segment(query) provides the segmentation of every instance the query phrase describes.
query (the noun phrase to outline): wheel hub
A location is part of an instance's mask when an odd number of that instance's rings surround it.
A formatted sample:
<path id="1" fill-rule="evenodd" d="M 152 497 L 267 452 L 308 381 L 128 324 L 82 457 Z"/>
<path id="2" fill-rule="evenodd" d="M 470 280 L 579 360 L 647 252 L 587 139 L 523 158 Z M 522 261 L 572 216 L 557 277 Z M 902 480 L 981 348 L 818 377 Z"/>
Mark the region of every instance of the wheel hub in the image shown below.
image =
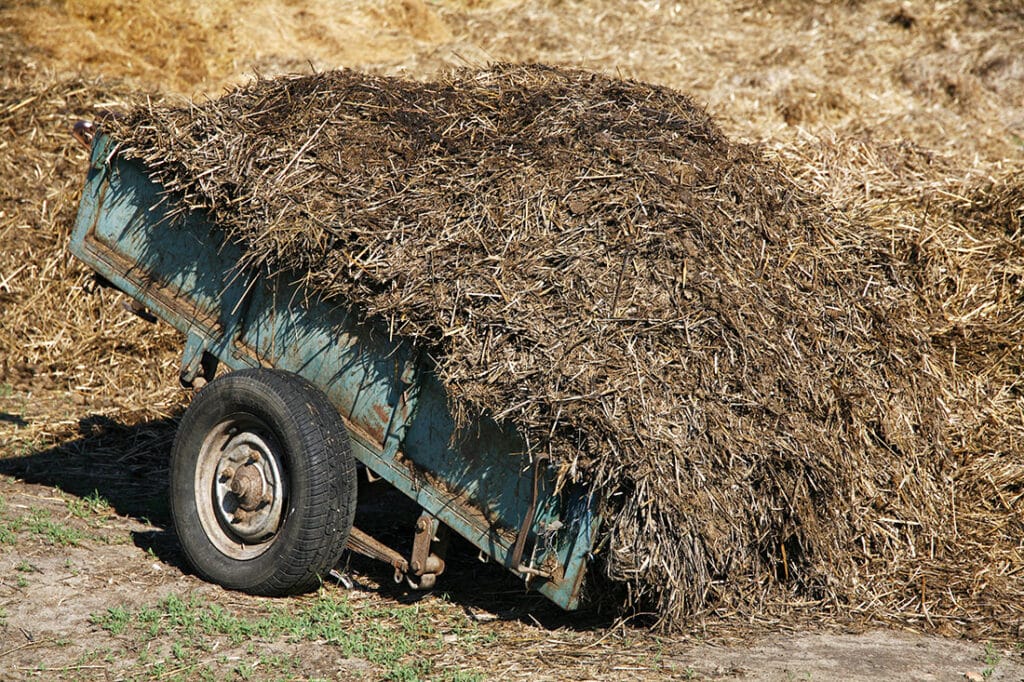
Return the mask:
<path id="1" fill-rule="evenodd" d="M 232 474 L 225 473 L 229 478 L 229 489 L 237 497 L 239 509 L 251 512 L 272 501 L 272 495 L 264 492 L 267 486 L 260 469 L 252 464 L 247 464 L 235 470 Z"/>
<path id="2" fill-rule="evenodd" d="M 237 558 L 249 558 L 262 552 L 281 526 L 286 506 L 287 486 L 275 444 L 254 430 L 223 425 L 220 437 L 209 441 L 202 454 L 209 472 L 207 488 L 198 480 L 197 493 L 205 487 L 209 499 L 208 514 L 211 541 L 224 553 Z"/>

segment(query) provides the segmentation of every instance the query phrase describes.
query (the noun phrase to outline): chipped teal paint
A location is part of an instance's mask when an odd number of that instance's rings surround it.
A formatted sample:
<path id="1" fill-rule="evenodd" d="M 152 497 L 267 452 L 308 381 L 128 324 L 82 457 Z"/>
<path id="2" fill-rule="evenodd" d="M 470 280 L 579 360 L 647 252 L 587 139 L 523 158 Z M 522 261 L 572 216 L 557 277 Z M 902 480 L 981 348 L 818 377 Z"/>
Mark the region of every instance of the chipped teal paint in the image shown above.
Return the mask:
<path id="1" fill-rule="evenodd" d="M 167 200 L 138 163 L 117 158 L 110 139 L 99 134 L 94 141 L 89 171 L 71 244 L 72 253 L 165 321 L 187 334 L 182 369 L 195 371 L 205 350 L 233 369 L 266 366 L 298 372 L 323 390 L 345 419 L 352 437 L 354 454 L 365 465 L 508 569 L 516 533 L 527 512 L 532 494 L 532 472 L 520 434 L 489 419 L 480 419 L 457 438 L 444 387 L 407 341 L 389 338 L 385 330 L 360 320 L 356 311 L 337 303 L 305 300 L 287 275 L 252 279 L 236 269 L 241 250 L 212 229 L 203 215 L 195 212 L 174 223 L 166 218 Z M 537 511 L 523 558 L 544 569 L 556 566 L 554 579 L 533 581 L 531 585 L 565 609 L 577 608 L 582 580 L 598 526 L 587 491 L 578 487 L 555 494 L 553 470 L 545 469 L 540 479 Z"/>

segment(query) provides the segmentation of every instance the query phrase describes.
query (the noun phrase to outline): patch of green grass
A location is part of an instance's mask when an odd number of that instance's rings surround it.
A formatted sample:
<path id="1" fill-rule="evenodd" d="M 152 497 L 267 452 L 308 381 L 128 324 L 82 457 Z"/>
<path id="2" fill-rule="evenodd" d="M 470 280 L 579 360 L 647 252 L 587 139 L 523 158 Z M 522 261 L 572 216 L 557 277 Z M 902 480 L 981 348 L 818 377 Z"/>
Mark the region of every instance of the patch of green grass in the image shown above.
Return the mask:
<path id="1" fill-rule="evenodd" d="M 109 514 L 111 510 L 111 506 L 107 500 L 103 497 L 95 490 L 85 497 L 71 497 L 68 501 L 68 508 L 72 515 L 81 519 L 86 519 L 95 516 L 105 516 Z"/>
<path id="2" fill-rule="evenodd" d="M 64 669 L 64 672 L 83 668 L 101 661 L 105 663 L 112 663 L 115 659 L 114 653 L 112 649 L 107 646 L 102 648 L 88 650 L 80 654 L 69 666 Z"/>
<path id="3" fill-rule="evenodd" d="M 239 615 L 218 604 L 211 604 L 195 596 L 186 598 L 171 594 L 157 603 L 132 610 L 117 606 L 91 618 L 93 623 L 115 635 L 123 634 L 152 641 L 162 638 L 173 640 L 169 655 L 145 663 L 148 675 L 174 674 L 179 668 L 187 671 L 186 677 L 195 677 L 201 662 L 208 663 L 218 637 L 235 646 L 247 645 L 249 660 L 230 663 L 231 667 L 221 671 L 243 679 L 264 678 L 269 674 L 287 676 L 301 664 L 291 656 L 257 654 L 256 644 L 278 641 L 319 643 L 334 647 L 345 657 L 362 659 L 381 667 L 384 679 L 402 681 L 433 679 L 454 682 L 475 682 L 484 678 L 473 671 L 435 671 L 429 653 L 445 646 L 443 636 L 431 617 L 418 606 L 370 607 L 354 609 L 345 596 L 323 595 L 315 599 L 293 601 L 287 606 L 272 604 L 256 615 Z M 489 638 L 474 629 L 475 625 L 457 615 L 444 624 L 444 632 L 460 632 L 456 645 L 468 650 Z"/>
<path id="4" fill-rule="evenodd" d="M 121 606 L 116 606 L 108 609 L 106 613 L 100 615 L 94 614 L 90 617 L 90 621 L 94 624 L 116 635 L 122 634 L 126 629 L 132 618 L 132 614 Z"/>
<path id="5" fill-rule="evenodd" d="M 16 531 L 7 523 L 0 523 L 0 544 L 5 544 L 12 545 L 16 543 L 17 538 Z"/>
<path id="6" fill-rule="evenodd" d="M 250 663 L 243 662 L 236 665 L 233 671 L 241 680 L 252 680 L 255 673 L 255 669 Z"/>
<path id="7" fill-rule="evenodd" d="M 0 544 L 13 544 L 17 538 L 6 522 L 4 522 L 0 524 Z M 7 511 L 7 501 L 5 496 L 0 495 L 0 515 Z"/>
<path id="8" fill-rule="evenodd" d="M 385 679 L 394 682 L 418 682 L 421 680 L 430 678 L 434 670 L 434 666 L 432 661 L 428 659 L 420 659 L 405 663 L 400 663 L 390 669 Z"/>
<path id="9" fill-rule="evenodd" d="M 5 383 L 0 383 L 0 398 L 5 398 L 10 396 L 13 394 L 14 390 L 12 385 Z"/>
<path id="10" fill-rule="evenodd" d="M 450 671 L 441 678 L 444 682 L 483 682 L 485 678 L 482 673 L 461 671 Z"/>
<path id="11" fill-rule="evenodd" d="M 1001 660 L 1001 656 L 995 646 L 990 642 L 986 642 L 984 646 L 984 653 L 981 660 L 986 666 L 982 671 L 982 676 L 987 680 L 994 674 L 995 668 Z"/>
<path id="12" fill-rule="evenodd" d="M 84 540 L 103 540 L 103 538 L 89 534 L 70 525 L 64 520 L 55 520 L 48 509 L 32 509 L 26 515 L 0 522 L 0 544 L 14 544 L 17 540 L 17 533 L 26 532 L 53 545 L 64 546 L 77 546 Z"/>
<path id="13" fill-rule="evenodd" d="M 64 546 L 76 546 L 89 537 L 87 534 L 71 526 L 54 521 L 48 509 L 34 509 L 26 516 L 16 520 L 17 530 L 24 530 L 55 545 Z"/>

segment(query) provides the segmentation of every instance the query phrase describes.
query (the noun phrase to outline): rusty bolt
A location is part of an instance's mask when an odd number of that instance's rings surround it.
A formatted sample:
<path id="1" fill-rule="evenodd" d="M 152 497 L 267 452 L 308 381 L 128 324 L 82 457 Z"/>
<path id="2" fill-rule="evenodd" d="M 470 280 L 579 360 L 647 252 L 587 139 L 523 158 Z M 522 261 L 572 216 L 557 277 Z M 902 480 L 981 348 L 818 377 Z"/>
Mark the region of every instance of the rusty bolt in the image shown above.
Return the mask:
<path id="1" fill-rule="evenodd" d="M 421 565 L 419 561 L 415 560 L 413 560 L 410 565 L 411 570 L 415 573 L 418 573 L 421 569 Z"/>
<path id="2" fill-rule="evenodd" d="M 233 520 L 233 523 L 244 523 L 250 518 L 251 514 L 247 511 L 241 508 L 236 510 Z"/>
<path id="3" fill-rule="evenodd" d="M 428 523 L 426 519 L 421 518 L 416 521 L 416 529 L 418 532 L 422 532 L 426 531 L 428 527 Z"/>

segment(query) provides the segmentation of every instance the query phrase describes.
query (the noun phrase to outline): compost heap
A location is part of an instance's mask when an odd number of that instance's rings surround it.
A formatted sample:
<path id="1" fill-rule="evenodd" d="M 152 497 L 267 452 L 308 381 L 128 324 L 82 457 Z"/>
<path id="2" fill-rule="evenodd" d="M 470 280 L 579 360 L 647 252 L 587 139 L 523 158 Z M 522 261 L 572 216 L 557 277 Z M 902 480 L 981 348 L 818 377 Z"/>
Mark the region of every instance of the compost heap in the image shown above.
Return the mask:
<path id="1" fill-rule="evenodd" d="M 394 333 L 412 337 L 431 353 L 462 419 L 485 413 L 521 428 L 535 456 L 549 456 L 566 480 L 586 480 L 600 500 L 605 519 L 597 557 L 629 609 L 653 611 L 662 625 L 679 626 L 710 616 L 761 621 L 794 612 L 922 618 L 967 614 L 1010 577 L 997 570 L 983 578 L 959 549 L 953 476 L 959 463 L 949 448 L 949 414 L 942 399 L 946 378 L 920 297 L 920 269 L 898 260 L 885 232 L 867 229 L 799 187 L 753 147 L 732 143 L 692 99 L 668 89 L 581 72 L 538 66 L 501 65 L 426 84 L 343 71 L 257 81 L 219 99 L 176 109 L 143 106 L 109 125 L 124 154 L 143 159 L 184 209 L 205 209 L 244 250 L 244 269 L 296 273 L 308 295 L 353 301 Z M 986 617 L 1011 619 L 1012 599 L 985 605 Z"/>

